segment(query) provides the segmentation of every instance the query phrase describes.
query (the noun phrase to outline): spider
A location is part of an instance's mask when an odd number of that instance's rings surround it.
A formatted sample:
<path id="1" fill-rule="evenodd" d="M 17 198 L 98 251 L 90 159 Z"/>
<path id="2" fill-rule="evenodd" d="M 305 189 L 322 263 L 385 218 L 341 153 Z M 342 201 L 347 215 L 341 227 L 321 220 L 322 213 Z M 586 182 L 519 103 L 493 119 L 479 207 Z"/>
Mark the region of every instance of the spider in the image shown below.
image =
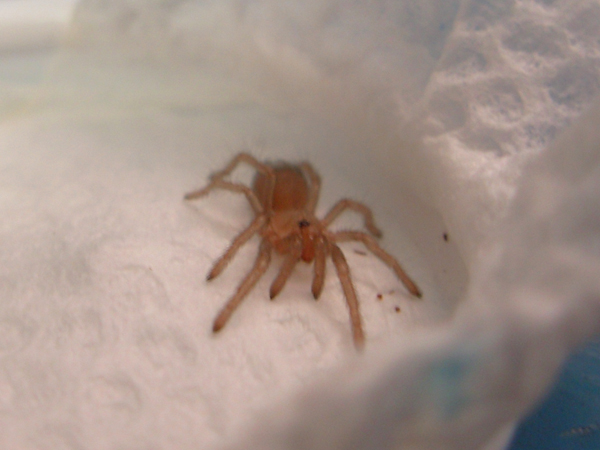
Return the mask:
<path id="1" fill-rule="evenodd" d="M 241 282 L 234 294 L 220 311 L 213 323 L 213 332 L 217 332 L 223 328 L 232 314 L 267 270 L 273 250 L 284 256 L 279 272 L 270 287 L 270 298 L 274 299 L 280 292 L 299 261 L 314 263 L 314 273 L 312 283 L 312 293 L 315 300 L 319 298 L 324 282 L 327 256 L 331 257 L 349 308 L 354 345 L 358 350 L 364 346 L 364 336 L 357 297 L 346 258 L 337 243 L 357 240 L 394 271 L 397 276 L 412 295 L 421 297 L 421 292 L 415 283 L 409 278 L 395 258 L 380 247 L 375 239 L 381 237 L 382 233 L 375 225 L 371 210 L 364 204 L 346 198 L 337 202 L 321 221 L 315 215 L 321 182 L 320 178 L 308 161 L 297 165 L 285 163 L 262 163 L 247 153 L 238 153 L 224 169 L 211 175 L 209 184 L 203 188 L 186 194 L 184 200 L 193 200 L 204 196 L 214 189 L 223 189 L 245 195 L 255 214 L 254 220 L 234 239 L 228 249 L 215 263 L 206 277 L 209 281 L 217 277 L 234 257 L 237 251 L 257 232 L 262 238 L 254 265 Z M 365 228 L 368 232 L 349 230 L 332 232 L 327 228 L 340 214 L 350 209 L 363 216 Z M 247 164 L 256 170 L 252 188 L 226 179 L 241 162 Z"/>

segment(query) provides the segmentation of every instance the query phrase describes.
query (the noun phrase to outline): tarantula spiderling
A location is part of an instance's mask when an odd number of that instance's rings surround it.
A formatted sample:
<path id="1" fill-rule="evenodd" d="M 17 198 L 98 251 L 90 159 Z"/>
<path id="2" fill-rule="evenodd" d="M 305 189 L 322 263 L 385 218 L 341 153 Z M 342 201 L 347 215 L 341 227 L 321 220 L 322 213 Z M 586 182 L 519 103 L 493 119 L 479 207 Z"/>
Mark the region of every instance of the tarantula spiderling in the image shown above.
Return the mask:
<path id="1" fill-rule="evenodd" d="M 319 298 L 324 284 L 326 259 L 329 255 L 336 269 L 349 309 L 355 347 L 361 349 L 365 343 L 357 296 L 351 278 L 350 270 L 344 255 L 337 243 L 351 241 L 361 242 L 372 253 L 389 266 L 412 295 L 421 297 L 421 291 L 405 272 L 395 258 L 381 248 L 375 239 L 381 237 L 381 232 L 375 225 L 371 210 L 364 204 L 348 199 L 339 200 L 320 221 L 315 214 L 321 184 L 320 177 L 308 162 L 295 165 L 284 163 L 261 163 L 248 153 L 238 153 L 224 169 L 211 175 L 209 184 L 203 188 L 186 194 L 184 200 L 198 199 L 216 188 L 244 194 L 254 211 L 254 220 L 232 242 L 230 246 L 215 263 L 207 276 L 207 280 L 212 280 L 223 271 L 239 249 L 257 232 L 262 239 L 254 265 L 239 285 L 236 291 L 214 320 L 213 332 L 217 332 L 223 328 L 232 314 L 266 271 L 270 262 L 272 249 L 285 256 L 278 274 L 270 286 L 270 299 L 276 297 L 282 289 L 298 262 L 314 263 L 314 274 L 312 284 L 312 293 L 315 299 Z M 363 216 L 365 228 L 369 233 L 361 231 L 329 231 L 328 226 L 341 214 L 349 209 Z M 240 163 L 246 163 L 256 170 L 252 188 L 226 179 Z"/>

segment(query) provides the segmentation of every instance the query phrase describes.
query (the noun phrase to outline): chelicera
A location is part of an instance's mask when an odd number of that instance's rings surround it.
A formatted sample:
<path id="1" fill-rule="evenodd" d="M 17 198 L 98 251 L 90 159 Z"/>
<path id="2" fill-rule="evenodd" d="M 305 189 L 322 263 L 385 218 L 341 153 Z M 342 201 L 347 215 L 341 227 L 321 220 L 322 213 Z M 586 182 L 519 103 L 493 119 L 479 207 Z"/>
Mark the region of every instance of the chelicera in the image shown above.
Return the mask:
<path id="1" fill-rule="evenodd" d="M 338 243 L 352 241 L 359 241 L 372 253 L 391 268 L 410 293 L 421 298 L 421 292 L 394 257 L 381 248 L 375 238 L 381 237 L 381 232 L 375 224 L 371 210 L 366 205 L 350 199 L 343 199 L 337 202 L 321 220 L 315 214 L 321 184 L 320 177 L 307 161 L 297 165 L 285 163 L 261 163 L 248 153 L 240 153 L 222 170 L 211 175 L 209 185 L 185 195 L 186 200 L 196 199 L 204 196 L 214 189 L 223 189 L 245 195 L 255 214 L 254 220 L 234 239 L 228 249 L 215 263 L 207 276 L 208 281 L 214 279 L 223 271 L 239 249 L 256 233 L 262 238 L 254 265 L 241 282 L 233 295 L 220 311 L 213 323 L 213 332 L 217 332 L 223 328 L 233 313 L 266 271 L 270 263 L 273 250 L 285 257 L 279 271 L 270 288 L 270 299 L 275 298 L 280 292 L 299 261 L 314 264 L 312 294 L 315 299 L 319 298 L 323 288 L 327 258 L 331 257 L 343 290 L 349 309 L 354 344 L 358 349 L 364 345 L 364 335 L 358 301 L 347 261 Z M 353 230 L 331 231 L 327 228 L 339 216 L 348 209 L 362 215 L 367 232 Z M 256 170 L 252 188 L 226 179 L 240 163 L 248 164 Z"/>

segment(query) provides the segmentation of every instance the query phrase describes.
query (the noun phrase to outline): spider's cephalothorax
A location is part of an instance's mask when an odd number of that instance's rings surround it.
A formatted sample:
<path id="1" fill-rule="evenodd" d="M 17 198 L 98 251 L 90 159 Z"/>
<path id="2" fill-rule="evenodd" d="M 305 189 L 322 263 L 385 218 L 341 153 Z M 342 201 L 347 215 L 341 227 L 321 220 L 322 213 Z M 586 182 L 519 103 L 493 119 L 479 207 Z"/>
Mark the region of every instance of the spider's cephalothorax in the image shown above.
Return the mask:
<path id="1" fill-rule="evenodd" d="M 254 234 L 259 233 L 262 238 L 258 255 L 253 267 L 240 284 L 233 296 L 218 314 L 213 325 L 213 331 L 219 331 L 226 323 L 233 312 L 265 272 L 270 262 L 272 249 L 285 256 L 278 274 L 270 287 L 270 297 L 274 298 L 281 290 L 298 262 L 314 263 L 314 275 L 312 285 L 312 292 L 315 300 L 321 295 L 325 275 L 326 259 L 330 255 L 336 269 L 349 309 L 355 346 L 359 348 L 363 346 L 364 340 L 358 301 L 346 259 L 337 243 L 347 241 L 360 241 L 376 256 L 389 266 L 412 294 L 420 298 L 421 292 L 414 282 L 408 277 L 394 257 L 383 250 L 373 236 L 380 237 L 381 233 L 374 223 L 370 209 L 361 203 L 348 199 L 342 199 L 319 221 L 314 214 L 319 195 L 320 178 L 309 163 L 294 165 L 282 163 L 273 164 L 261 163 L 247 153 L 240 153 L 221 171 L 212 175 L 210 183 L 205 188 L 186 194 L 185 199 L 194 199 L 205 195 L 215 187 L 245 194 L 255 213 L 255 217 L 251 224 L 236 237 L 229 248 L 216 262 L 207 277 L 209 281 L 219 275 L 242 245 L 246 243 Z M 326 227 L 348 208 L 364 216 L 365 227 L 370 234 L 360 231 L 345 231 L 331 232 Z M 252 188 L 225 179 L 243 161 L 257 170 Z"/>
<path id="2" fill-rule="evenodd" d="M 317 220 L 312 213 L 306 209 L 309 198 L 309 185 L 300 167 L 280 163 L 271 166 L 274 173 L 274 185 L 271 191 L 269 186 L 270 176 L 259 172 L 254 178 L 253 189 L 265 211 L 270 211 L 268 224 L 260 233 L 271 242 L 275 250 L 282 254 L 289 253 L 292 248 L 301 247 L 300 259 L 308 263 L 314 261 L 316 242 L 322 231 Z"/>

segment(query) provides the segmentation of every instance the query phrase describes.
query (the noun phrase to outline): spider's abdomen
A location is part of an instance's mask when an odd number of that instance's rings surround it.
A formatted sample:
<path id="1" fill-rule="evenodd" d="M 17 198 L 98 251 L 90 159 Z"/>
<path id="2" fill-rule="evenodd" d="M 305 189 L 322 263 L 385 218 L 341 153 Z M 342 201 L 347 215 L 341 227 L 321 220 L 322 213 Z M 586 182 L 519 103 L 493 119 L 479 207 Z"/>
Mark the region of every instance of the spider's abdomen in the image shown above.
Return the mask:
<path id="1" fill-rule="evenodd" d="M 261 173 L 257 173 L 253 185 L 253 189 L 261 203 L 266 210 L 270 209 L 274 212 L 289 210 L 303 210 L 307 204 L 308 198 L 308 185 L 302 171 L 297 167 L 289 165 L 273 167 L 275 174 L 275 187 L 273 191 L 273 197 L 269 208 L 267 195 L 268 177 Z"/>

